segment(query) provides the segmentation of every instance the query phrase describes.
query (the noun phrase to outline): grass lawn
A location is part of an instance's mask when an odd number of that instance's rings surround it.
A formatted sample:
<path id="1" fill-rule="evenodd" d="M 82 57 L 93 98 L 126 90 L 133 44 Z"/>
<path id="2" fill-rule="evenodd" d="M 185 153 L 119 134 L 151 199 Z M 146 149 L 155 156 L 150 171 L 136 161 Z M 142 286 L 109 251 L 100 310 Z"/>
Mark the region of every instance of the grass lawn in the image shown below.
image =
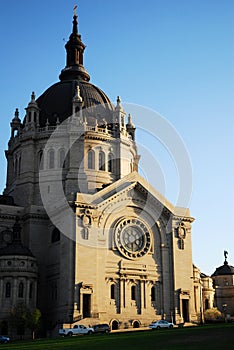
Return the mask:
<path id="1" fill-rule="evenodd" d="M 169 350 L 212 350 L 233 349 L 234 339 L 234 324 L 226 324 L 222 325 L 209 326 L 207 325 L 195 327 L 177 328 L 171 330 L 137 331 L 118 333 L 113 333 L 106 335 L 75 336 L 70 338 L 44 339 L 42 340 L 13 342 L 10 344 L 1 344 L 0 349 L 23 350 L 81 350 L 134 350 L 148 350 L 152 349 Z"/>

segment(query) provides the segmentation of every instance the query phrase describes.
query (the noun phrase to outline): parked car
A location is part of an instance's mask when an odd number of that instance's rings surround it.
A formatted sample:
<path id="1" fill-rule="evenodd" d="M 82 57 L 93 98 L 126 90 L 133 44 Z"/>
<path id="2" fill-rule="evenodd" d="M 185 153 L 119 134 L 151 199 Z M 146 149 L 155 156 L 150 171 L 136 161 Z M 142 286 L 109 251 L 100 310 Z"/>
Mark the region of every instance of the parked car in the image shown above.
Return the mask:
<path id="1" fill-rule="evenodd" d="M 153 329 L 168 328 L 173 328 L 174 326 L 174 324 L 166 321 L 164 320 L 160 320 L 158 321 L 152 322 L 149 326 L 149 328 Z"/>
<path id="2" fill-rule="evenodd" d="M 0 343 L 8 343 L 10 340 L 10 338 L 5 336 L 0 335 Z"/>
<path id="3" fill-rule="evenodd" d="M 110 326 L 107 324 L 98 324 L 93 326 L 94 332 L 95 333 L 109 333 L 111 330 Z"/>
<path id="4" fill-rule="evenodd" d="M 63 328 L 59 329 L 59 335 L 64 336 L 82 335 L 85 334 L 92 334 L 94 333 L 94 329 L 91 327 L 87 327 L 83 325 L 77 324 L 72 328 Z"/>

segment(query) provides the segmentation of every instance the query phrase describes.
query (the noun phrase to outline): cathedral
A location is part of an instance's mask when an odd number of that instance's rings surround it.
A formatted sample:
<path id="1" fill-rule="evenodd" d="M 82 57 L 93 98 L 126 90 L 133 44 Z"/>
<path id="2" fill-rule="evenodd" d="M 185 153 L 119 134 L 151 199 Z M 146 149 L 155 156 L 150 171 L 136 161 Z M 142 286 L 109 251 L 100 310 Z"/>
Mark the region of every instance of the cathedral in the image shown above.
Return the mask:
<path id="1" fill-rule="evenodd" d="M 0 199 L 0 333 L 10 335 L 13 331 L 8 321 L 11 308 L 21 302 L 32 310 L 38 308 L 41 312 L 45 334 L 57 335 L 60 326 L 73 326 L 77 323 L 92 325 L 99 323 L 109 323 L 112 329 L 145 327 L 154 320 L 163 318 L 177 324 L 187 322 L 200 322 L 203 317 L 203 309 L 214 307 L 214 290 L 211 278 L 202 275 L 192 261 L 192 224 L 194 220 L 187 208 L 176 207 L 168 201 L 138 173 L 139 156 L 135 136 L 134 118 L 125 112 L 118 97 L 114 105 L 102 90 L 91 83 L 89 74 L 85 68 L 83 59 L 85 47 L 78 30 L 77 16 L 74 12 L 72 30 L 66 45 L 66 67 L 61 71 L 58 81 L 37 98 L 33 92 L 27 107 L 25 116 L 21 119 L 17 108 L 10 124 L 11 132 L 6 153 L 7 167 L 6 187 Z"/>

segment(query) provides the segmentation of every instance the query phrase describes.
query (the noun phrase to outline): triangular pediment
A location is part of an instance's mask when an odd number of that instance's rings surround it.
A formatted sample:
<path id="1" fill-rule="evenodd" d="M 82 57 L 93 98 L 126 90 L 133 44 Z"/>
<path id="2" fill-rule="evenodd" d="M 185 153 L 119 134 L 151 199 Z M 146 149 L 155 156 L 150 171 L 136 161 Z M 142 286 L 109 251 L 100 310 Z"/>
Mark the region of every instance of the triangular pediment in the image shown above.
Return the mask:
<path id="1" fill-rule="evenodd" d="M 121 179 L 94 194 L 87 194 L 77 193 L 76 205 L 88 204 L 94 207 L 99 208 L 107 203 L 118 199 L 121 197 L 126 197 L 126 193 L 131 195 L 132 200 L 141 198 L 141 199 L 146 201 L 158 207 L 162 208 L 169 214 L 179 215 L 183 212 L 183 216 L 189 216 L 189 210 L 185 208 L 177 208 L 171 203 L 160 193 L 152 186 L 141 176 L 136 172 L 132 172 Z"/>

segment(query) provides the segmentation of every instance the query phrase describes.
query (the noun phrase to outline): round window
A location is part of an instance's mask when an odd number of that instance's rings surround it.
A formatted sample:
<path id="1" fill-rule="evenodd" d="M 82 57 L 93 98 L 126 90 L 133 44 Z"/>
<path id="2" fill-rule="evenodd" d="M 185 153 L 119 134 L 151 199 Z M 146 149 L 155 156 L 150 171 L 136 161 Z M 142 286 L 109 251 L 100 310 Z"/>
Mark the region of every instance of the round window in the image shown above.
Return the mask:
<path id="1" fill-rule="evenodd" d="M 124 219 L 119 222 L 116 228 L 115 233 L 115 239 L 116 245 L 119 251 L 126 257 L 132 259 L 139 258 L 147 254 L 150 249 L 151 243 L 151 239 L 149 231 L 145 224 L 140 220 L 136 218 L 127 218 L 129 219 Z"/>

